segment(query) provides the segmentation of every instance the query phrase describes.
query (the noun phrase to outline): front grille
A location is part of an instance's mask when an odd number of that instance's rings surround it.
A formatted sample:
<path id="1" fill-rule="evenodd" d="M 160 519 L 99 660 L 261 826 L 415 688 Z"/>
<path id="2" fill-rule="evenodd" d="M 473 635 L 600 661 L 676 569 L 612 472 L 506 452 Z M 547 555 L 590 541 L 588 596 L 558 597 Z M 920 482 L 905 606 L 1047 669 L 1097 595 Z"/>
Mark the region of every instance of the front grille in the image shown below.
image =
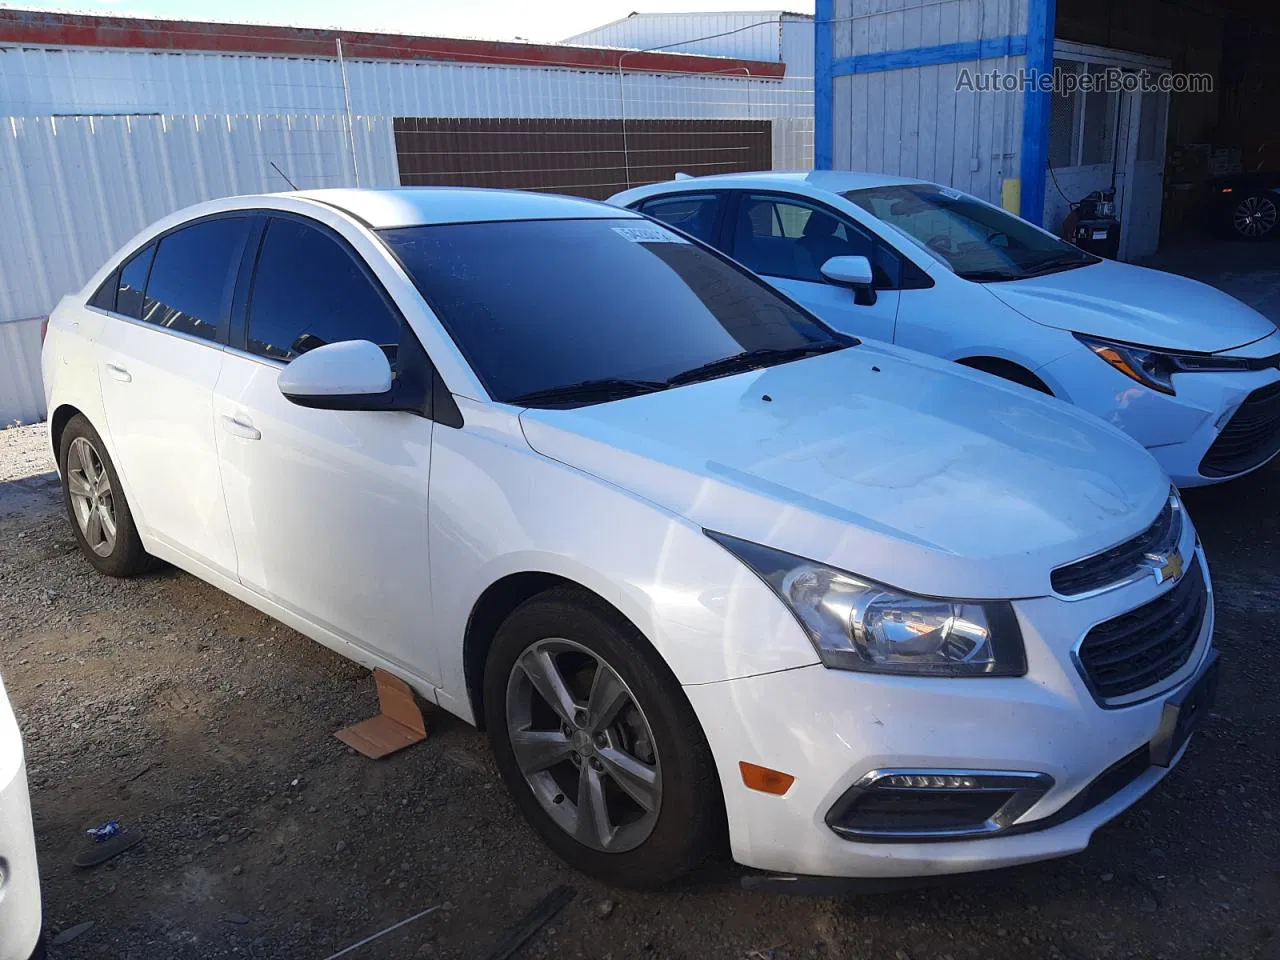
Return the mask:
<path id="1" fill-rule="evenodd" d="M 1183 578 L 1173 589 L 1141 607 L 1091 628 L 1079 648 L 1078 655 L 1082 671 L 1095 697 L 1103 701 L 1124 697 L 1152 687 L 1175 673 L 1187 663 L 1196 645 L 1208 607 L 1208 591 L 1200 563 L 1193 557 Z"/>
<path id="2" fill-rule="evenodd" d="M 1171 496 L 1161 513 L 1150 527 L 1136 537 L 1100 553 L 1058 568 L 1051 572 L 1051 586 L 1061 596 L 1075 596 L 1122 582 L 1148 565 L 1143 561 L 1147 554 L 1167 554 L 1175 552 L 1180 541 L 1182 532 L 1182 511 L 1175 498 Z"/>
<path id="3" fill-rule="evenodd" d="M 1200 473 L 1207 477 L 1225 477 L 1244 472 L 1260 465 L 1280 452 L 1280 381 L 1251 393 L 1219 435 L 1201 462 Z"/>

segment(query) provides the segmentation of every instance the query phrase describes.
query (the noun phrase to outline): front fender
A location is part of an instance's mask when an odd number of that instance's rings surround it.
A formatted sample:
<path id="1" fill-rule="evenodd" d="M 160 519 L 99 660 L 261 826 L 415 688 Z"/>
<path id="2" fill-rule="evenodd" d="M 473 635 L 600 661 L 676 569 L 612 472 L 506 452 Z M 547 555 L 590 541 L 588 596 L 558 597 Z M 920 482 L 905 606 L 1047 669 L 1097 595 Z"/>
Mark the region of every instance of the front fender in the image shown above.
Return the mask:
<path id="1" fill-rule="evenodd" d="M 754 574 L 690 522 L 624 490 L 530 450 L 516 426 L 488 431 L 466 410 L 466 430 L 437 429 L 434 435 L 430 490 L 433 623 L 440 639 L 442 688 L 447 695 L 466 701 L 462 638 L 475 603 L 490 585 L 515 573 L 538 572 L 556 575 L 598 593 L 629 619 L 661 655 L 682 685 L 709 683 L 793 668 L 819 662 L 811 645 L 788 610 Z"/>

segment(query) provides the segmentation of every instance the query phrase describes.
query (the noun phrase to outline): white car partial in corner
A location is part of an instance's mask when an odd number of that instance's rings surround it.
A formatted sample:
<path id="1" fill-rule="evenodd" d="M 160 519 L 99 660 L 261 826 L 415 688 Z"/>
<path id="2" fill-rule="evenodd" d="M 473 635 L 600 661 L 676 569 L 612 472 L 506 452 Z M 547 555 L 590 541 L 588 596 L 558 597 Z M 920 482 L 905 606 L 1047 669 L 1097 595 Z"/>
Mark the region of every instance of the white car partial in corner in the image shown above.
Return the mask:
<path id="1" fill-rule="evenodd" d="M 824 171 L 688 177 L 624 191 L 608 202 L 642 211 L 716 246 L 843 331 L 892 343 L 962 363 L 1063 399 L 1122 428 L 1150 451 L 1180 487 L 1228 481 L 1258 468 L 1280 453 L 1280 333 L 1270 319 L 1211 286 L 1184 277 L 1094 257 L 1019 218 L 960 191 L 923 181 L 864 173 Z"/>
<path id="2" fill-rule="evenodd" d="M 0 960 L 33 960 L 44 956 L 40 887 L 22 738 L 3 684 L 0 678 Z"/>
<path id="3" fill-rule="evenodd" d="M 609 882 L 646 887 L 669 882 L 721 848 L 780 883 L 969 872 L 1073 853 L 1177 764 L 1213 695 L 1216 661 L 1210 576 L 1192 524 L 1160 466 L 1126 434 L 1068 405 L 941 360 L 840 334 L 722 254 L 636 213 L 585 200 L 485 190 L 320 191 L 216 200 L 173 214 L 138 235 L 52 313 L 43 358 L 51 431 L 72 531 L 87 561 L 107 575 L 132 575 L 163 558 L 349 657 L 403 676 L 424 698 L 488 730 L 502 777 L 522 814 L 567 863 Z"/>

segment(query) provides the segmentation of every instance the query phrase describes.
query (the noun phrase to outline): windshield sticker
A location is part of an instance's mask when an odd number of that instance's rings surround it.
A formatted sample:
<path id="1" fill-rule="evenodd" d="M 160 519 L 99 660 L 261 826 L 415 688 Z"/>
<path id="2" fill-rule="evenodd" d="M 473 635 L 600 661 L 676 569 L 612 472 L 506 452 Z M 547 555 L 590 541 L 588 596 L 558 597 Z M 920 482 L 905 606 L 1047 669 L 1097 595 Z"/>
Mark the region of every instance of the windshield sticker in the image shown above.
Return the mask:
<path id="1" fill-rule="evenodd" d="M 613 231 L 628 240 L 635 243 L 672 243 L 685 244 L 689 242 L 685 239 L 656 225 L 645 225 L 644 226 L 628 227 L 614 226 Z"/>
<path id="2" fill-rule="evenodd" d="M 948 198 L 954 200 L 960 200 L 964 198 L 964 194 L 961 192 L 951 188 L 945 187 L 939 188 L 939 193 Z"/>

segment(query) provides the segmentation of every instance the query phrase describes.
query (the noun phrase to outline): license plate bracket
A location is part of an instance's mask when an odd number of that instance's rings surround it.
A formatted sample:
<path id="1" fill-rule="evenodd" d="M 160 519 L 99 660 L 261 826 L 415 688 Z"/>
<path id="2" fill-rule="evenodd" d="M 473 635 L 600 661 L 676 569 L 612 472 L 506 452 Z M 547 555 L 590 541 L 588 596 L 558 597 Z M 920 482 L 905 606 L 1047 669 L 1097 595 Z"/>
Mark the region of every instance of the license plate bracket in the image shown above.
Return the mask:
<path id="1" fill-rule="evenodd" d="M 1217 651 L 1212 651 L 1195 678 L 1165 702 L 1158 730 L 1150 745 L 1151 763 L 1156 766 L 1169 767 L 1195 731 L 1203 725 L 1216 699 L 1220 659 Z"/>

